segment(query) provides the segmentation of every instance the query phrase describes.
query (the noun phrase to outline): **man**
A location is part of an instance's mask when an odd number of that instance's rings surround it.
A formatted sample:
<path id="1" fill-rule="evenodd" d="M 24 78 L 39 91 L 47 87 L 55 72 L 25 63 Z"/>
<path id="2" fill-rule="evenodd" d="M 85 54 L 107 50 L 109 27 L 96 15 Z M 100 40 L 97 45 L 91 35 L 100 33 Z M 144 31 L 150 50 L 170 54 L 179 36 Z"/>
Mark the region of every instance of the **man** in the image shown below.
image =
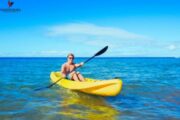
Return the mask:
<path id="1" fill-rule="evenodd" d="M 75 71 L 75 69 L 81 66 L 83 66 L 84 63 L 82 61 L 80 64 L 76 64 L 73 62 L 74 58 L 74 55 L 71 53 L 69 53 L 67 57 L 67 62 L 62 65 L 61 69 L 61 73 L 63 78 L 72 79 L 70 80 L 78 81 L 82 82 L 86 80 L 84 78 L 79 72 Z"/>

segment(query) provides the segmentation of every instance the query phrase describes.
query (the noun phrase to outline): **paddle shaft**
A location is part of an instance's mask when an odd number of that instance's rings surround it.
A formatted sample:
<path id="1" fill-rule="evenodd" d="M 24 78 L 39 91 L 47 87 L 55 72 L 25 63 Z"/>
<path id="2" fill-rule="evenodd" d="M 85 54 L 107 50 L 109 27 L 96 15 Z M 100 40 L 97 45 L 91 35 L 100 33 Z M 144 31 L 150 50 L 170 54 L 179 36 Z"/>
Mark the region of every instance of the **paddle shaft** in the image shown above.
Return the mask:
<path id="1" fill-rule="evenodd" d="M 84 63 L 86 63 L 95 57 L 95 56 L 90 57 L 92 58 L 87 59 Z"/>

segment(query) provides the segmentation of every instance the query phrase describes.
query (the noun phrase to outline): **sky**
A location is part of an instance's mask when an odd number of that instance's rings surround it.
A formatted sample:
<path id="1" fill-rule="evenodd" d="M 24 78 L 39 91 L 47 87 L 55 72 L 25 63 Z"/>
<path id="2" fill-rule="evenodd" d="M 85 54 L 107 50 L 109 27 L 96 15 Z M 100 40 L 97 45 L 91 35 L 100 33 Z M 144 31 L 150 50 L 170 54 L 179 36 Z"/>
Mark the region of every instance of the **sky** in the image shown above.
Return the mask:
<path id="1" fill-rule="evenodd" d="M 65 57 L 69 53 L 73 53 L 77 56 L 82 57 L 86 57 L 91 56 L 107 45 L 109 46 L 108 51 L 101 56 L 108 57 L 180 57 L 180 0 L 52 0 L 12 0 L 15 4 L 10 8 L 8 8 L 7 0 L 0 0 L 0 9 L 20 9 L 22 11 L 16 12 L 5 12 L 0 10 L 0 57 Z"/>

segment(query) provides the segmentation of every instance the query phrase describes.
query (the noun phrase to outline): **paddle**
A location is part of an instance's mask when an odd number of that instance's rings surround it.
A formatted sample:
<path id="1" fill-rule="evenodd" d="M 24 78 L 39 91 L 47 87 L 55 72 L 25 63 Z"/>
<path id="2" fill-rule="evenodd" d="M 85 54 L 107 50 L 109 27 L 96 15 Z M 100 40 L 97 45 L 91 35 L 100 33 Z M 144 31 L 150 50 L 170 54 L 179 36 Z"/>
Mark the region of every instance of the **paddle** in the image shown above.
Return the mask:
<path id="1" fill-rule="evenodd" d="M 87 59 L 84 63 L 85 64 L 86 63 L 95 57 L 100 55 L 104 53 L 105 53 L 108 48 L 108 46 L 105 46 L 104 48 L 99 51 L 93 56 Z M 35 91 L 43 90 L 44 89 L 52 87 L 54 85 L 59 82 L 62 78 L 60 78 L 55 82 L 53 83 L 48 86 L 40 88 L 35 89 Z"/>
<path id="2" fill-rule="evenodd" d="M 93 56 L 85 61 L 84 63 L 86 63 L 95 57 L 100 55 L 104 53 L 108 48 L 108 46 L 105 47 L 98 52 Z"/>

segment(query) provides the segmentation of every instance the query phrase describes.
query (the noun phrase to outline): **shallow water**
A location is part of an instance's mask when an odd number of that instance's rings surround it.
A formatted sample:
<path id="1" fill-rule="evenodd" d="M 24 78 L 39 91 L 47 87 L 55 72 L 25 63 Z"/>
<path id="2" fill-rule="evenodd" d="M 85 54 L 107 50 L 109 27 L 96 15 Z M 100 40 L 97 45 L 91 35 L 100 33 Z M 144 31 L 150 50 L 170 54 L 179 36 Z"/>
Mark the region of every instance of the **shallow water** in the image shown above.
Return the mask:
<path id="1" fill-rule="evenodd" d="M 79 70 L 85 76 L 100 79 L 110 79 L 116 77 L 120 77 L 123 81 L 123 88 L 121 93 L 115 97 L 104 97 L 89 95 L 82 93 L 76 92 L 56 86 L 40 92 L 34 92 L 33 89 L 45 86 L 50 84 L 49 75 L 51 71 L 57 71 L 60 69 L 60 65 L 67 59 L 63 58 L 0 58 L 0 120 L 35 120 L 39 119 L 48 120 L 61 120 L 59 119 L 74 120 L 84 119 L 87 120 L 114 120 L 149 119 L 180 119 L 180 59 L 172 58 L 97 58 L 92 60 Z M 77 58 L 76 61 L 78 62 L 86 60 L 86 58 Z"/>

